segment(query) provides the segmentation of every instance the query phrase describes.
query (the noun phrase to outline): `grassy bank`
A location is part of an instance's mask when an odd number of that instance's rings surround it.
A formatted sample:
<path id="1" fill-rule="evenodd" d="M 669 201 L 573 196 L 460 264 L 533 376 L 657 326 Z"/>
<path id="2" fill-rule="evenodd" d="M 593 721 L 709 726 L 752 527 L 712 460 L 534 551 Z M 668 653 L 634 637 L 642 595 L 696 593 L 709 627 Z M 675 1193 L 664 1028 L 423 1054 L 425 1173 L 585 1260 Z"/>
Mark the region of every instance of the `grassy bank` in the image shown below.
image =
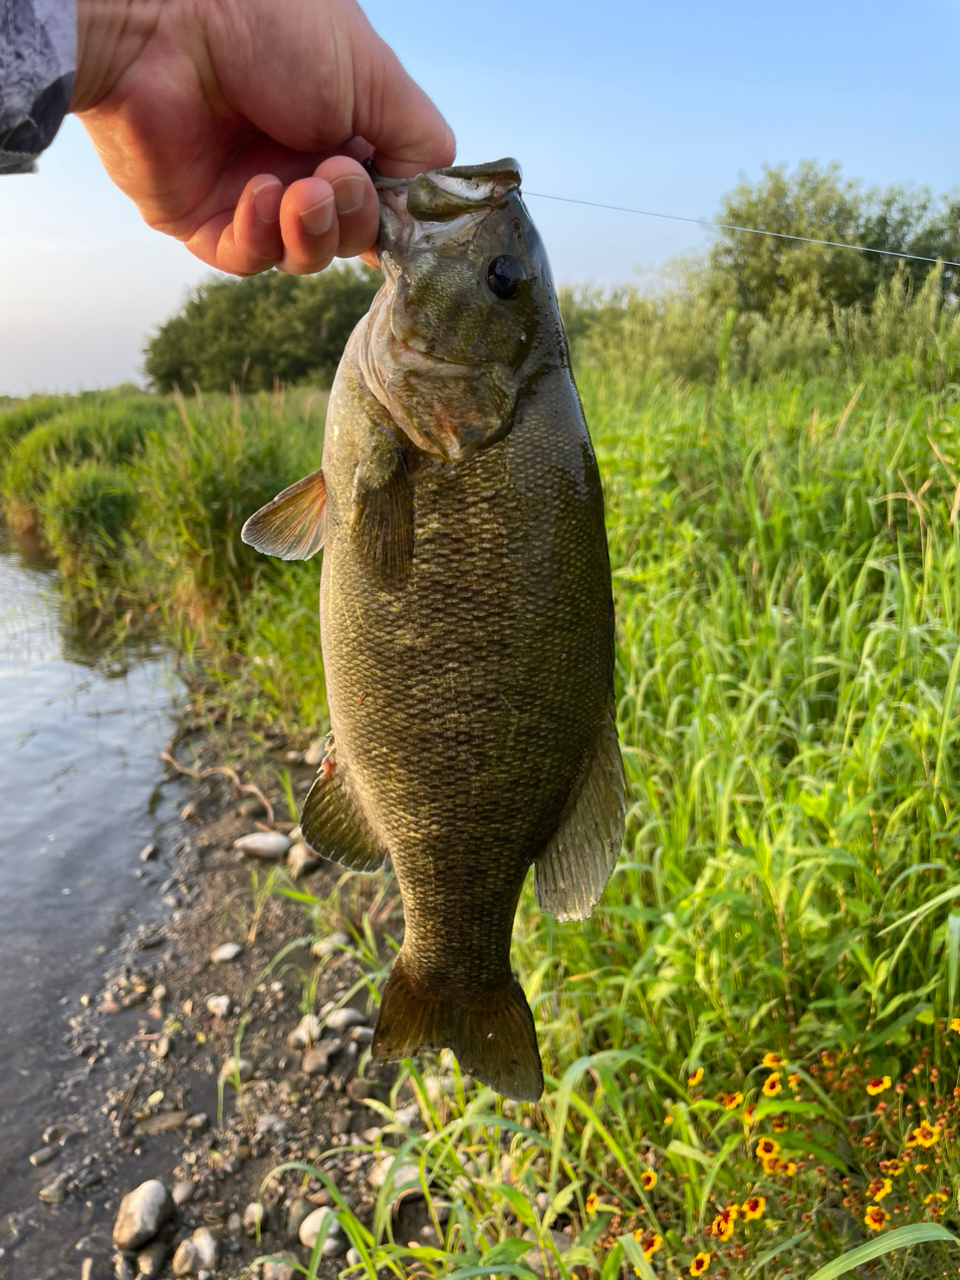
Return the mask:
<path id="1" fill-rule="evenodd" d="M 581 326 L 579 383 L 604 477 L 618 619 L 617 710 L 630 785 L 629 827 L 622 862 L 592 920 L 560 927 L 523 896 L 514 957 L 539 1027 L 549 1088 L 538 1108 L 515 1107 L 461 1081 L 452 1063 L 404 1072 L 418 1093 L 423 1124 L 388 1113 L 403 1160 L 416 1163 L 442 1246 L 394 1240 L 389 1178 L 373 1225 L 345 1216 L 367 1276 L 529 1275 L 531 1241 L 557 1275 L 812 1277 L 817 1268 L 868 1244 L 891 1247 L 859 1275 L 935 1277 L 959 1264 L 951 1245 L 907 1242 L 955 1224 L 960 1171 L 955 1090 L 960 1084 L 960 844 L 957 683 L 960 666 L 960 398 L 952 333 L 910 311 L 900 351 L 877 322 L 777 373 L 737 364 L 735 322 L 713 332 L 702 379 L 680 378 L 664 337 L 630 337 L 640 319 L 628 302 Z M 326 727 L 315 614 L 319 566 L 262 562 L 238 541 L 242 520 L 281 487 L 318 465 L 324 400 L 303 390 L 283 398 L 106 401 L 80 422 L 90 406 L 26 405 L 0 416 L 3 504 L 10 520 L 34 520 L 46 533 L 79 595 L 121 601 L 129 626 L 160 618 L 217 711 L 311 736 Z M 376 991 L 385 971 L 369 922 L 354 938 Z M 328 932 L 339 902 L 300 898 L 319 931 Z"/>

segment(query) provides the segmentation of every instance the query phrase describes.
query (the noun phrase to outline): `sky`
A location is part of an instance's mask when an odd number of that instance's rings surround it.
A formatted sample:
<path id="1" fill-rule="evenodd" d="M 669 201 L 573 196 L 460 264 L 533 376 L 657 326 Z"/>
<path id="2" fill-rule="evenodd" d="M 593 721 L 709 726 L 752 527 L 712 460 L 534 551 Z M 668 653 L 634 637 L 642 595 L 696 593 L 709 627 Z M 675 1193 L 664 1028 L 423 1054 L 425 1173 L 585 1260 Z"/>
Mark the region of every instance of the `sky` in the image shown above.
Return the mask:
<path id="1" fill-rule="evenodd" d="M 497 0 L 451 5 L 449 0 L 369 0 L 364 6 L 371 21 L 442 110 L 457 134 L 461 164 L 515 155 L 524 170 L 524 190 L 709 220 L 741 177 L 758 180 L 765 164 L 838 161 L 845 175 L 871 185 L 916 184 L 940 193 L 959 187 L 960 79 L 945 53 L 960 41 L 960 0 L 873 0 L 808 0 L 804 6 L 771 0 L 675 0 L 672 5 L 636 0 Z M 142 350 L 148 338 L 210 272 L 178 243 L 146 228 L 133 205 L 108 181 L 79 122 L 69 117 L 34 175 L 0 177 L 0 396 L 96 388 L 142 378 Z M 530 194 L 526 202 L 545 242 L 558 283 L 610 285 L 651 282 L 670 259 L 704 251 L 710 232 L 687 223 L 560 203 Z"/>

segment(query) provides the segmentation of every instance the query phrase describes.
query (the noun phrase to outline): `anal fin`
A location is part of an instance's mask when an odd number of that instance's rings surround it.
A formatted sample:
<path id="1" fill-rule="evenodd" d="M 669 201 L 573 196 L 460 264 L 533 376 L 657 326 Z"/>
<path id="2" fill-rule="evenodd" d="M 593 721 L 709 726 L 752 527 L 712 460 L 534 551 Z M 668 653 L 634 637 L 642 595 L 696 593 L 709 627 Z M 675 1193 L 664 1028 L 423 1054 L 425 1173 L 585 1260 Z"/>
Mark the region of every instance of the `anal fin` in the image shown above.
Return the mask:
<path id="1" fill-rule="evenodd" d="M 616 865 L 622 845 L 626 812 L 624 771 L 612 706 L 610 716 L 601 731 L 593 754 L 548 846 L 535 862 L 535 888 L 538 905 L 560 921 L 583 920 L 590 915 Z"/>
<path id="2" fill-rule="evenodd" d="M 349 869 L 362 872 L 375 872 L 383 863 L 387 852 L 352 793 L 343 772 L 329 754 L 321 767 L 321 771 L 306 798 L 301 815 L 300 824 L 303 839 L 316 853 Z"/>
<path id="3" fill-rule="evenodd" d="M 534 1020 L 521 987 L 514 977 L 504 989 L 480 996 L 466 1004 L 440 992 L 435 996 L 416 987 L 406 973 L 402 949 L 394 964 L 381 1003 L 380 1014 L 371 1049 L 374 1061 L 389 1062 L 412 1056 L 420 1050 L 452 1049 L 463 1069 L 508 1098 L 520 1101 L 537 1102 L 543 1090 L 543 1078 Z"/>

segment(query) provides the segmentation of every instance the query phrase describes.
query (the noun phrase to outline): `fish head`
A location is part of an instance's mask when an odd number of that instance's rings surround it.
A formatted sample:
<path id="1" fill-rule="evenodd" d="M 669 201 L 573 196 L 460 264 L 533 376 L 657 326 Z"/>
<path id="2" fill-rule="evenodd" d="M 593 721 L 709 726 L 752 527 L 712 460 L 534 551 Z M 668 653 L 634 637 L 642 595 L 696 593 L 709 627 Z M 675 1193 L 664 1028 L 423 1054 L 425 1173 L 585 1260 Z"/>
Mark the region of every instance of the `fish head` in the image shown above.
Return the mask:
<path id="1" fill-rule="evenodd" d="M 509 433 L 521 395 L 534 389 L 545 370 L 569 363 L 551 275 L 542 242 L 520 196 L 520 172 L 515 160 L 505 160 L 486 165 L 440 169 L 408 179 L 387 179 L 373 174 L 381 204 L 381 228 L 376 250 L 386 281 L 374 304 L 361 359 L 365 379 L 398 426 L 418 449 L 449 462 L 462 462 Z"/>

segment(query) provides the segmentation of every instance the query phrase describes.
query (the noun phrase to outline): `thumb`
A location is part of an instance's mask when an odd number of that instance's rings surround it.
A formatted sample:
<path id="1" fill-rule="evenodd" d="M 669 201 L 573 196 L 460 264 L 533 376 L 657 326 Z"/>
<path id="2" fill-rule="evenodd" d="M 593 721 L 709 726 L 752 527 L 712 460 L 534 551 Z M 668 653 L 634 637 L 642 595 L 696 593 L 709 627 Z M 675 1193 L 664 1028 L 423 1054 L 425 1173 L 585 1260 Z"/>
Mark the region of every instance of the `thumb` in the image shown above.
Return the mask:
<path id="1" fill-rule="evenodd" d="M 408 74 L 392 50 L 381 42 L 381 58 L 376 77 L 357 84 L 355 131 L 374 147 L 373 162 L 378 171 L 389 177 L 407 177 L 423 171 L 452 164 L 456 155 L 456 143 L 453 131 L 433 102 Z"/>

